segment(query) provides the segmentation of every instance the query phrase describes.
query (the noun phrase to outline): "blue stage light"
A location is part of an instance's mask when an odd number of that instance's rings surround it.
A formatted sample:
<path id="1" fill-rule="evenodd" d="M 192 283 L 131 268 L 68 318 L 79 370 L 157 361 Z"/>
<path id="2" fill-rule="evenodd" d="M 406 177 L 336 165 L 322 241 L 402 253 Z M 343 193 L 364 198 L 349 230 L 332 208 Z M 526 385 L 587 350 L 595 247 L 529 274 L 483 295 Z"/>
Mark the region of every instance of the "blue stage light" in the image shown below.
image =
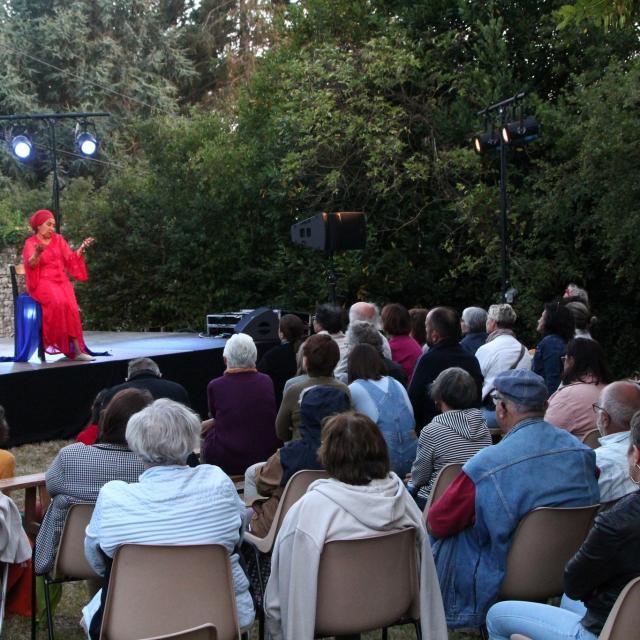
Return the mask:
<path id="1" fill-rule="evenodd" d="M 91 157 L 95 156 L 98 150 L 98 141 L 93 135 L 86 131 L 84 131 L 77 136 L 76 143 L 78 149 L 81 154 L 86 157 Z"/>
<path id="2" fill-rule="evenodd" d="M 14 136 L 11 142 L 11 149 L 14 156 L 18 159 L 23 161 L 27 160 L 32 156 L 33 148 L 31 140 L 25 135 L 21 135 Z"/>

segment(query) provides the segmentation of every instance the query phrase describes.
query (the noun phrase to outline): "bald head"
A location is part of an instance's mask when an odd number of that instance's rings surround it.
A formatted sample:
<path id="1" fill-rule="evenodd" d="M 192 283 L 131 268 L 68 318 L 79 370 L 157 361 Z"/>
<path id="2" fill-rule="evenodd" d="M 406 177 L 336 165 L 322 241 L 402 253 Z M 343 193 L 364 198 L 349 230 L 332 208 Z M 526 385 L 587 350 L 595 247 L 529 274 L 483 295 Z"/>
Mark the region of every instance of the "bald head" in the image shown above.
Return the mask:
<path id="1" fill-rule="evenodd" d="M 349 311 L 349 323 L 360 321 L 365 322 L 375 325 L 377 324 L 379 317 L 378 309 L 374 304 L 362 301 L 353 304 Z"/>
<path id="2" fill-rule="evenodd" d="M 598 427 L 603 435 L 627 431 L 630 429 L 630 423 L 634 413 L 640 410 L 640 388 L 637 384 L 627 381 L 617 381 L 606 386 L 600 394 L 598 405 L 603 410 L 598 412 Z"/>
<path id="3" fill-rule="evenodd" d="M 429 312 L 426 319 L 427 345 L 432 346 L 443 340 L 447 339 L 456 341 L 460 339 L 460 319 L 458 314 L 454 309 L 447 307 L 436 307 Z"/>

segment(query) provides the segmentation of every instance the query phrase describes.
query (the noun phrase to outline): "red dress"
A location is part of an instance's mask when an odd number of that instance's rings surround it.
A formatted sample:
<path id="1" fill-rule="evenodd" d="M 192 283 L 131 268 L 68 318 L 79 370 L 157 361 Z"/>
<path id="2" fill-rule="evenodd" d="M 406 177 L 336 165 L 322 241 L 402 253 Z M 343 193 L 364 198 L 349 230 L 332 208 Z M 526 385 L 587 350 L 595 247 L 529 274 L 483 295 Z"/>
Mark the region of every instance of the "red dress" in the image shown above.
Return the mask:
<path id="1" fill-rule="evenodd" d="M 29 259 L 35 252 L 35 247 L 39 242 L 35 234 L 26 240 L 23 251 L 23 260 L 25 268 L 27 291 L 31 297 L 41 304 L 43 316 L 42 327 L 44 347 L 49 354 L 63 353 L 68 356 L 73 355 L 70 338 L 76 338 L 82 351 L 85 351 L 79 310 L 74 291 L 67 273 L 77 280 L 84 281 L 88 279 L 84 257 L 79 256 L 73 251 L 61 235 L 54 233 L 41 255 L 35 268 L 29 267 Z"/>

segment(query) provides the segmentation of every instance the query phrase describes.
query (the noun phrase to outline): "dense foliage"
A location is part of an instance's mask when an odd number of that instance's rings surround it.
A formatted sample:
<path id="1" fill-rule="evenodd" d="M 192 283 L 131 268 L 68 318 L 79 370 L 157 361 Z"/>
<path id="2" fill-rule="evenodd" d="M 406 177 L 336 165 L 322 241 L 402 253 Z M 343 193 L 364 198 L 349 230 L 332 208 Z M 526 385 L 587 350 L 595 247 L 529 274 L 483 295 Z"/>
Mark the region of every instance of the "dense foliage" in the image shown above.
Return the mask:
<path id="1" fill-rule="evenodd" d="M 51 48 L 63 49 L 46 25 L 64 24 L 63 12 L 105 11 L 86 45 L 65 49 L 60 68 L 100 49 L 108 20 L 112 23 L 110 51 L 137 51 L 134 61 L 123 56 L 119 91 L 160 107 L 146 111 L 141 103 L 124 104 L 64 73 L 46 81 L 48 70 L 16 65 L 7 67 L 3 108 L 109 108 L 119 115 L 107 159 L 114 164 L 107 170 L 68 165 L 62 201 L 67 237 L 76 240 L 91 232 L 98 240 L 90 258 L 91 284 L 78 288 L 87 324 L 93 329 L 201 328 L 205 312 L 266 305 L 309 309 L 328 296 L 327 262 L 321 254 L 290 245 L 289 225 L 320 211 L 361 210 L 368 214 L 367 250 L 336 255 L 339 297 L 346 305 L 357 297 L 414 305 L 487 305 L 500 299 L 500 249 L 497 157 L 474 155 L 469 136 L 485 125 L 474 115 L 478 109 L 524 88 L 528 93 L 526 109 L 544 122 L 544 138 L 524 149 L 509 153 L 509 221 L 511 280 L 520 292 L 517 302 L 523 339 L 535 344 L 534 323 L 544 301 L 561 293 L 568 280 L 587 286 L 600 322 L 599 336 L 610 350 L 619 373 L 635 370 L 640 352 L 637 275 L 640 252 L 637 247 L 640 88 L 637 32 L 631 25 L 611 31 L 570 26 L 557 31 L 560 1 L 370 0 L 308 0 L 294 4 L 279 2 L 202 2 L 197 10 L 188 2 L 13 2 L 22 18 L 37 21 Z M 5 159 L 5 172 L 14 179 L 0 183 L 7 220 L 48 200 L 46 173 L 34 176 Z M 136 49 L 124 26 L 133 16 L 143 36 Z M 16 78 L 32 74 L 19 103 Z M 0 46 L 9 37 L 0 23 Z M 159 46 L 159 33 L 171 36 Z"/>

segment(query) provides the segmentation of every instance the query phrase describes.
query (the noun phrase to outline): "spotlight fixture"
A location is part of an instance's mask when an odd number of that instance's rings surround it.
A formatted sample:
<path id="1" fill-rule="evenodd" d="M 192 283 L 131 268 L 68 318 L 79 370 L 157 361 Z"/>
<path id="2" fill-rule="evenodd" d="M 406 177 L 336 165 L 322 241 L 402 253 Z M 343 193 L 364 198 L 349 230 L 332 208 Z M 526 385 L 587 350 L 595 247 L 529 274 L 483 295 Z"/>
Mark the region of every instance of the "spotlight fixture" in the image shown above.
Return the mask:
<path id="1" fill-rule="evenodd" d="M 13 137 L 10 144 L 12 153 L 18 160 L 25 161 L 31 157 L 33 152 L 33 145 L 30 139 L 25 135 L 21 134 Z"/>
<path id="2" fill-rule="evenodd" d="M 91 157 L 95 156 L 98 150 L 98 141 L 93 135 L 85 130 L 76 137 L 76 146 L 81 155 L 87 157 Z"/>
<path id="3" fill-rule="evenodd" d="M 541 126 L 533 115 L 512 122 L 504 123 L 501 128 L 501 137 L 504 142 L 510 144 L 523 144 L 529 142 L 538 138 L 541 131 Z"/>
<path id="4" fill-rule="evenodd" d="M 473 148 L 477 151 L 475 152 L 481 154 L 500 146 L 500 137 L 495 129 L 491 128 L 491 130 L 477 135 L 473 137 Z"/>

